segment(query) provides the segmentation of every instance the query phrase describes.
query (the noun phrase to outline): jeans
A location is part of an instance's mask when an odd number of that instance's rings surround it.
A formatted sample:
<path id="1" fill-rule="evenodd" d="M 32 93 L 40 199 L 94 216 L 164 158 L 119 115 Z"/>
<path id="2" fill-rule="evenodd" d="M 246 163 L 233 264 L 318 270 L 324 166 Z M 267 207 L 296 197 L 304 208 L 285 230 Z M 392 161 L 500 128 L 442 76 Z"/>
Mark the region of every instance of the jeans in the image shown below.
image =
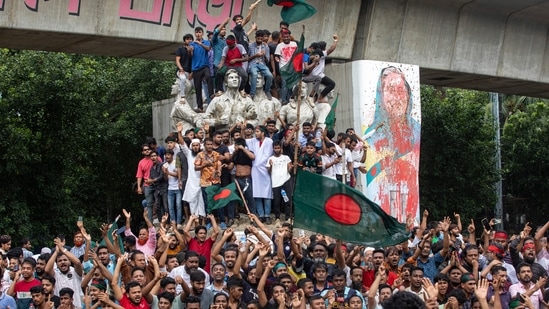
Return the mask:
<path id="1" fill-rule="evenodd" d="M 257 81 L 258 73 L 262 73 L 265 83 L 265 92 L 270 92 L 271 87 L 273 79 L 273 76 L 266 65 L 262 63 L 251 63 L 249 67 L 250 79 L 250 95 L 253 96 L 256 94 Z"/>
<path id="2" fill-rule="evenodd" d="M 185 97 L 185 84 L 188 77 L 188 73 L 187 72 L 181 73 L 178 70 L 177 75 L 177 76 L 179 80 L 179 85 L 180 89 L 179 91 L 180 97 Z"/>
<path id="3" fill-rule="evenodd" d="M 154 198 L 155 188 L 150 186 L 144 186 L 143 190 L 145 198 L 147 202 L 147 206 L 146 204 L 148 218 L 151 223 L 153 222 L 153 214 Z"/>
<path id="4" fill-rule="evenodd" d="M 253 190 L 252 181 L 250 176 L 246 177 L 235 177 L 235 182 L 237 182 L 241 189 L 243 194 L 250 213 L 257 215 L 257 210 L 255 205 L 255 201 L 253 197 Z M 240 192 L 239 195 L 240 197 Z"/>
<path id="5" fill-rule="evenodd" d="M 255 202 L 258 213 L 259 218 L 266 218 L 270 216 L 271 210 L 271 199 L 265 198 L 254 198 L 254 202 Z"/>
<path id="6" fill-rule="evenodd" d="M 179 190 L 168 190 L 168 202 L 170 221 L 174 221 L 178 224 L 181 224 L 182 220 L 182 195 L 181 190 L 177 189 Z"/>
<path id="7" fill-rule="evenodd" d="M 279 92 L 280 97 L 279 99 L 283 105 L 287 104 L 289 101 L 291 93 L 291 90 L 287 88 L 286 83 L 286 82 L 283 77 L 281 80 L 280 94 Z"/>
<path id="8" fill-rule="evenodd" d="M 203 107 L 202 84 L 203 79 L 207 82 L 208 92 L 209 96 L 213 95 L 213 84 L 212 80 L 210 76 L 210 71 L 208 66 L 193 72 L 193 79 L 195 90 L 196 100 L 198 108 L 202 109 Z"/>
<path id="9" fill-rule="evenodd" d="M 286 220 L 290 218 L 290 213 L 292 197 L 292 177 L 281 186 L 272 189 L 273 192 L 272 209 L 274 212 L 276 219 L 280 218 L 280 213 L 284 213 Z M 281 189 L 284 189 L 289 199 L 288 203 L 284 201 L 281 194 Z"/>
<path id="10" fill-rule="evenodd" d="M 158 219 L 160 223 L 164 214 L 169 213 L 168 202 L 168 192 L 167 188 L 159 190 L 156 190 L 155 194 L 157 219 Z"/>
<path id="11" fill-rule="evenodd" d="M 321 93 L 321 97 L 325 97 L 335 88 L 336 84 L 334 81 L 326 76 L 324 76 L 321 81 L 320 83 L 325 86 Z"/>

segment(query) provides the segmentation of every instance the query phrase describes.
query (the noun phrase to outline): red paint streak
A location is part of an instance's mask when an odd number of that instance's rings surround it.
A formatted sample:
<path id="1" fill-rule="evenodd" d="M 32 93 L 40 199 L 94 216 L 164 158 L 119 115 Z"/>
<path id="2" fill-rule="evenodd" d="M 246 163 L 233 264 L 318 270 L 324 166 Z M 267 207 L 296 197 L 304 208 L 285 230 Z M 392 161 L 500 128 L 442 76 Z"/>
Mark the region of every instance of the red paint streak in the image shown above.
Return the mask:
<path id="1" fill-rule="evenodd" d="M 343 194 L 336 194 L 331 197 L 326 201 L 325 206 L 325 210 L 329 217 L 335 221 L 341 224 L 350 225 L 355 225 L 360 221 L 361 217 L 361 208 L 359 204 L 353 199 L 347 195 Z"/>

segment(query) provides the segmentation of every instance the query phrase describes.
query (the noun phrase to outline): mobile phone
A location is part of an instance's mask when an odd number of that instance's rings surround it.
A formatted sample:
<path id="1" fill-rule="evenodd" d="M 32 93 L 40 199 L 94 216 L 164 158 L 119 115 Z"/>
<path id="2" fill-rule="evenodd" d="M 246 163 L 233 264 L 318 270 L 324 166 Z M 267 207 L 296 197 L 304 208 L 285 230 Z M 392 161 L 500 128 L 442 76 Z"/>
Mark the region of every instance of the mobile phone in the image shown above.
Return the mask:
<path id="1" fill-rule="evenodd" d="M 299 237 L 304 237 L 305 235 L 305 234 L 304 230 L 300 229 L 302 230 L 299 230 Z"/>
<path id="2" fill-rule="evenodd" d="M 490 231 L 491 230 L 491 226 L 490 226 L 487 218 L 483 218 L 481 221 L 482 224 L 487 231 Z"/>
<path id="3" fill-rule="evenodd" d="M 19 265 L 14 265 L 12 269 L 13 269 L 14 272 L 17 272 L 19 269 Z"/>

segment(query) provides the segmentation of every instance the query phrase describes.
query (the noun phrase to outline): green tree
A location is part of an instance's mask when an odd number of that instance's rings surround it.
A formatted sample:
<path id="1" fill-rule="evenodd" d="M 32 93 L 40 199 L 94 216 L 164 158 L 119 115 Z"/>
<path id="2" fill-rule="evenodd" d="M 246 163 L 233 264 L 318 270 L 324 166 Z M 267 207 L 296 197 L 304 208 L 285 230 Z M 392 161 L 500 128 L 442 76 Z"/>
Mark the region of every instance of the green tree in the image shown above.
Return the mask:
<path id="1" fill-rule="evenodd" d="M 78 216 L 83 216 L 89 229 L 96 237 L 98 224 L 112 219 L 123 207 L 137 207 L 139 198 L 131 195 L 130 184 L 134 181 L 136 165 L 140 157 L 140 146 L 146 135 L 152 135 L 152 101 L 164 98 L 170 93 L 173 73 L 172 63 L 145 60 L 98 57 L 69 54 L 0 49 L 0 112 L 3 116 L 0 120 L 0 173 L 7 177 L 5 185 L 0 188 L 0 231 L 11 235 L 16 239 L 25 236 L 43 242 L 50 241 L 56 233 L 72 234 L 76 227 L 75 223 Z"/>
<path id="2" fill-rule="evenodd" d="M 491 120 L 484 117 L 484 107 L 489 99 L 488 94 L 483 92 L 455 89 L 445 89 L 441 92 L 430 86 L 422 86 L 421 90 L 422 104 L 422 127 L 421 150 L 419 179 L 420 187 L 420 203 L 423 208 L 428 208 L 433 218 L 438 219 L 456 212 L 460 213 L 463 219 L 483 217 L 492 213 L 496 197 L 493 185 L 497 178 L 498 172 L 495 168 L 494 157 L 495 153 L 494 132 Z M 463 221 L 465 227 L 468 221 Z"/>
<path id="3" fill-rule="evenodd" d="M 526 104 L 524 111 L 520 110 L 509 116 L 503 127 L 502 148 L 506 189 L 508 195 L 529 199 L 527 209 L 522 210 L 528 215 L 527 221 L 544 224 L 547 220 L 549 201 L 549 183 L 546 178 L 549 173 L 549 146 L 546 141 L 549 134 L 549 104 L 544 102 Z"/>

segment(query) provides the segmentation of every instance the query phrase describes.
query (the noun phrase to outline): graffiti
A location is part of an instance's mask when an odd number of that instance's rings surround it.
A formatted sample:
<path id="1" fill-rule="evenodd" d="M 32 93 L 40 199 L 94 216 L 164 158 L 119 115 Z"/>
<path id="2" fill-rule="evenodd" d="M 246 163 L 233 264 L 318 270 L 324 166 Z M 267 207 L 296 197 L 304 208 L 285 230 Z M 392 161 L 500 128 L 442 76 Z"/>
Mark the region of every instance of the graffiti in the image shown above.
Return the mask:
<path id="1" fill-rule="evenodd" d="M 171 26 L 173 15 L 175 0 L 154 0 L 153 6 L 151 11 L 141 11 L 133 8 L 134 0 L 120 0 L 119 5 L 119 17 L 122 19 L 127 19 L 134 20 L 162 25 Z"/>
<path id="2" fill-rule="evenodd" d="M 191 28 L 201 26 L 207 29 L 213 29 L 218 24 L 222 23 L 226 17 L 242 14 L 244 0 L 180 0 L 181 14 L 185 16 L 188 24 Z M 177 0 L 151 0 L 145 1 L 123 0 L 119 0 L 119 4 L 118 17 L 121 19 L 149 23 L 171 27 L 174 20 L 175 5 Z M 67 11 L 69 15 L 80 16 L 81 6 L 81 0 L 68 0 Z M 24 0 L 25 6 L 31 11 L 38 12 L 40 1 L 50 1 L 48 0 Z M 141 10 L 134 7 L 134 4 L 147 5 L 151 7 L 149 10 Z M 0 0 L 0 11 L 4 11 L 5 0 Z"/>
<path id="3" fill-rule="evenodd" d="M 194 28 L 199 25 L 212 30 L 214 29 L 215 25 L 222 23 L 227 16 L 233 16 L 242 13 L 243 0 L 210 0 L 206 1 L 204 0 L 198 1 L 198 9 L 195 13 L 192 6 L 193 0 L 185 0 L 185 10 L 187 21 L 190 27 Z M 212 8 L 221 9 L 220 13 L 214 16 L 210 13 Z"/>

